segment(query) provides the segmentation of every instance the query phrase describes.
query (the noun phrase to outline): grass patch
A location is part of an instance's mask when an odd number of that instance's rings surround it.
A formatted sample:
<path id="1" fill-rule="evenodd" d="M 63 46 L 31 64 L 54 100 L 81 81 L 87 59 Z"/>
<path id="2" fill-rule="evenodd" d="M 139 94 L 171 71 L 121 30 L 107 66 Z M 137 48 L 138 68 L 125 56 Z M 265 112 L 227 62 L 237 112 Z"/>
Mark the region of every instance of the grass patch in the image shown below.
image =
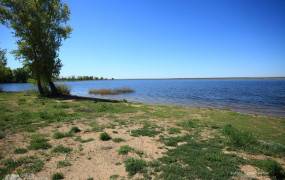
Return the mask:
<path id="1" fill-rule="evenodd" d="M 19 174 L 34 173 L 41 171 L 44 165 L 44 162 L 40 159 L 34 156 L 26 156 L 28 157 L 23 157 L 16 160 L 12 159 L 7 159 L 2 162 L 4 166 L 0 168 L 0 179 L 4 178 L 6 175 L 11 173 L 15 171 Z"/>
<path id="2" fill-rule="evenodd" d="M 191 136 L 184 136 L 183 140 L 187 141 L 187 143 L 176 147 L 175 149 L 170 149 L 165 156 L 159 159 L 162 164 L 159 170 L 161 179 L 229 179 L 236 174 L 239 170 L 239 166 L 242 162 L 242 159 L 237 157 L 233 155 L 227 155 L 222 152 L 222 144 L 217 140 L 212 140 L 209 142 L 202 142 L 204 143 L 194 141 Z"/>
<path id="3" fill-rule="evenodd" d="M 43 138 L 43 135 L 33 135 L 31 138 L 29 149 L 35 150 L 44 149 L 48 149 L 52 147 L 48 142 L 48 138 L 47 140 L 44 136 Z"/>
<path id="4" fill-rule="evenodd" d="M 252 163 L 253 165 L 258 167 L 268 173 L 269 176 L 273 179 L 278 180 L 285 179 L 285 172 L 281 165 L 275 161 L 273 160 L 268 159 L 266 160 L 253 160 Z"/>
<path id="5" fill-rule="evenodd" d="M 64 160 L 62 161 L 58 161 L 57 164 L 57 168 L 62 168 L 67 167 L 72 165 L 68 160 Z"/>
<path id="6" fill-rule="evenodd" d="M 64 179 L 64 177 L 63 173 L 56 172 L 58 173 L 54 173 L 52 176 L 52 180 L 59 180 Z"/>
<path id="7" fill-rule="evenodd" d="M 115 95 L 129 93 L 133 93 L 134 91 L 133 89 L 127 88 L 119 88 L 115 89 L 93 89 L 89 90 L 89 94 L 93 94 L 98 95 L 96 94 L 103 95 Z"/>
<path id="8" fill-rule="evenodd" d="M 56 131 L 55 133 L 54 131 L 53 138 L 56 139 L 61 139 L 67 137 L 71 137 L 75 134 L 68 132 L 62 132 Z"/>
<path id="9" fill-rule="evenodd" d="M 100 140 L 105 141 L 111 140 L 112 139 L 110 135 L 108 133 L 104 132 L 100 134 Z"/>
<path id="10" fill-rule="evenodd" d="M 124 145 L 120 147 L 117 152 L 118 152 L 118 154 L 122 155 L 126 155 L 130 152 L 135 151 L 133 150 L 136 150 L 128 145 Z"/>
<path id="11" fill-rule="evenodd" d="M 116 143 L 124 142 L 125 140 L 122 138 L 113 138 L 112 141 Z"/>
<path id="12" fill-rule="evenodd" d="M 71 152 L 72 150 L 72 148 L 66 147 L 62 145 L 59 145 L 53 149 L 52 152 L 54 153 L 58 153 L 67 154 Z"/>
<path id="13" fill-rule="evenodd" d="M 231 125 L 227 125 L 223 128 L 223 132 L 226 136 L 228 140 L 228 144 L 235 148 L 241 149 L 252 153 L 261 153 L 266 155 L 283 156 L 285 155 L 285 146 L 280 144 L 272 143 L 267 143 L 262 141 L 258 141 L 255 136 L 251 133 L 244 131 L 239 130 Z"/>
<path id="14" fill-rule="evenodd" d="M 125 162 L 124 160 L 125 166 L 125 168 L 129 175 L 132 176 L 138 173 L 142 173 L 145 172 L 147 165 L 147 163 L 143 160 L 142 159 L 128 158 Z"/>
<path id="15" fill-rule="evenodd" d="M 157 130 L 156 127 L 157 126 L 152 126 L 148 124 L 146 124 L 143 126 L 144 127 L 139 129 L 133 130 L 131 132 L 131 136 L 137 137 L 142 136 L 146 136 L 153 137 L 159 134 L 161 132 Z"/>
<path id="16" fill-rule="evenodd" d="M 168 133 L 171 134 L 177 134 L 181 133 L 181 132 L 180 128 L 178 128 L 172 127 L 168 129 Z"/>
<path id="17" fill-rule="evenodd" d="M 192 120 L 184 120 L 186 121 L 177 122 L 176 124 L 181 127 L 187 130 L 191 130 L 192 128 L 196 128 L 197 126 L 197 124 Z"/>
<path id="18" fill-rule="evenodd" d="M 16 148 L 14 151 L 15 154 L 24 154 L 28 152 L 29 151 L 25 148 Z"/>

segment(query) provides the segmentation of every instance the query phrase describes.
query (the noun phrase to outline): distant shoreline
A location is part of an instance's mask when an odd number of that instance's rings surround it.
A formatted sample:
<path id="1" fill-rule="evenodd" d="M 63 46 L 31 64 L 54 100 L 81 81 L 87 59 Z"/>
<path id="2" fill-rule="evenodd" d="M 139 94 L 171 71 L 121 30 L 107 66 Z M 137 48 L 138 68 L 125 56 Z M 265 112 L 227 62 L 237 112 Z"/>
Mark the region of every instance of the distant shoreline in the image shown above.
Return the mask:
<path id="1" fill-rule="evenodd" d="M 123 78 L 113 79 L 116 80 L 285 80 L 285 77 L 213 77 L 209 78 Z"/>

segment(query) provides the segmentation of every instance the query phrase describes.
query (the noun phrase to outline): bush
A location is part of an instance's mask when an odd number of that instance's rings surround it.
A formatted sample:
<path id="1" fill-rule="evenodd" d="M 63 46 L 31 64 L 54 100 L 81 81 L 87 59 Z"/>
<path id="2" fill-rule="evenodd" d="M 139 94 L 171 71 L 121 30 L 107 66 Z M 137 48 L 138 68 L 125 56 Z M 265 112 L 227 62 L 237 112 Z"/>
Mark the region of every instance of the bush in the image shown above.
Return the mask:
<path id="1" fill-rule="evenodd" d="M 70 95 L 70 88 L 67 86 L 62 84 L 60 85 L 56 85 L 57 91 L 60 95 Z"/>
<path id="2" fill-rule="evenodd" d="M 57 168 L 61 168 L 69 166 L 71 166 L 71 163 L 69 161 L 65 160 L 61 161 L 58 161 L 57 166 Z"/>
<path id="3" fill-rule="evenodd" d="M 131 176 L 135 175 L 136 173 L 140 173 L 144 172 L 147 165 L 145 161 L 140 159 L 130 158 L 128 158 L 125 162 L 124 161 L 126 170 L 129 174 Z"/>
<path id="4" fill-rule="evenodd" d="M 134 90 L 129 88 L 119 88 L 115 89 L 91 89 L 89 90 L 89 94 L 93 94 L 97 95 L 95 94 L 104 95 L 115 95 L 119 94 L 130 93 L 134 92 Z"/>
<path id="5" fill-rule="evenodd" d="M 111 139 L 112 139 L 110 135 L 108 133 L 104 132 L 100 134 L 100 139 L 103 141 L 107 141 Z"/>
<path id="6" fill-rule="evenodd" d="M 117 143 L 122 142 L 126 141 L 125 140 L 121 138 L 113 138 L 112 141 Z"/>
<path id="7" fill-rule="evenodd" d="M 59 180 L 64 179 L 64 177 L 63 173 L 56 173 L 52 175 L 52 180 Z"/>

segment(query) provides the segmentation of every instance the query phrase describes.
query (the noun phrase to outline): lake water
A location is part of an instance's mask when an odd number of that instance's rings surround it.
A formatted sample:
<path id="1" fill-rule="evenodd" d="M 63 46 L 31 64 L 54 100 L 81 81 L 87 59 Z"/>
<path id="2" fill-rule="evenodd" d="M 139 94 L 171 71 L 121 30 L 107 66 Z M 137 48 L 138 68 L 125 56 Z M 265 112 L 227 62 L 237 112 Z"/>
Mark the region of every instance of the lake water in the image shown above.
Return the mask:
<path id="1" fill-rule="evenodd" d="M 229 108 L 237 111 L 263 114 L 267 114 L 285 117 L 285 80 L 235 80 L 201 79 L 197 80 L 191 79 L 182 79 L 178 80 L 113 80 L 91 81 L 63 82 L 58 82 L 65 84 L 71 88 L 71 93 L 74 95 L 115 99 L 124 99 L 132 101 L 148 103 L 185 105 L 190 106 L 206 107 Z M 89 89 L 96 88 L 120 88 L 123 87 L 128 87 L 134 89 L 135 93 L 128 94 L 107 96 L 93 95 L 88 94 Z M 25 91 L 34 87 L 30 84 L 24 83 L 26 84 L 0 84 L 0 87 L 5 91 Z"/>

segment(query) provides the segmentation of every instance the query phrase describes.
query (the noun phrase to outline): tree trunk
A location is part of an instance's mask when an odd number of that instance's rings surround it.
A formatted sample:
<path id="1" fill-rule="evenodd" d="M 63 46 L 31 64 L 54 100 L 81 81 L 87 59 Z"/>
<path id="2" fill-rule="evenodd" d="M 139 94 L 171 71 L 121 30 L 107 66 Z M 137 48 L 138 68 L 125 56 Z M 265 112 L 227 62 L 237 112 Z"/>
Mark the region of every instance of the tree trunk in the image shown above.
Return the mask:
<path id="1" fill-rule="evenodd" d="M 38 79 L 37 82 L 38 90 L 41 96 L 42 95 L 43 96 L 44 95 L 44 91 L 40 81 L 40 79 Z"/>
<path id="2" fill-rule="evenodd" d="M 55 84 L 51 81 L 49 81 L 49 84 L 51 92 L 52 95 L 57 96 L 58 94 L 57 88 L 56 88 Z"/>

